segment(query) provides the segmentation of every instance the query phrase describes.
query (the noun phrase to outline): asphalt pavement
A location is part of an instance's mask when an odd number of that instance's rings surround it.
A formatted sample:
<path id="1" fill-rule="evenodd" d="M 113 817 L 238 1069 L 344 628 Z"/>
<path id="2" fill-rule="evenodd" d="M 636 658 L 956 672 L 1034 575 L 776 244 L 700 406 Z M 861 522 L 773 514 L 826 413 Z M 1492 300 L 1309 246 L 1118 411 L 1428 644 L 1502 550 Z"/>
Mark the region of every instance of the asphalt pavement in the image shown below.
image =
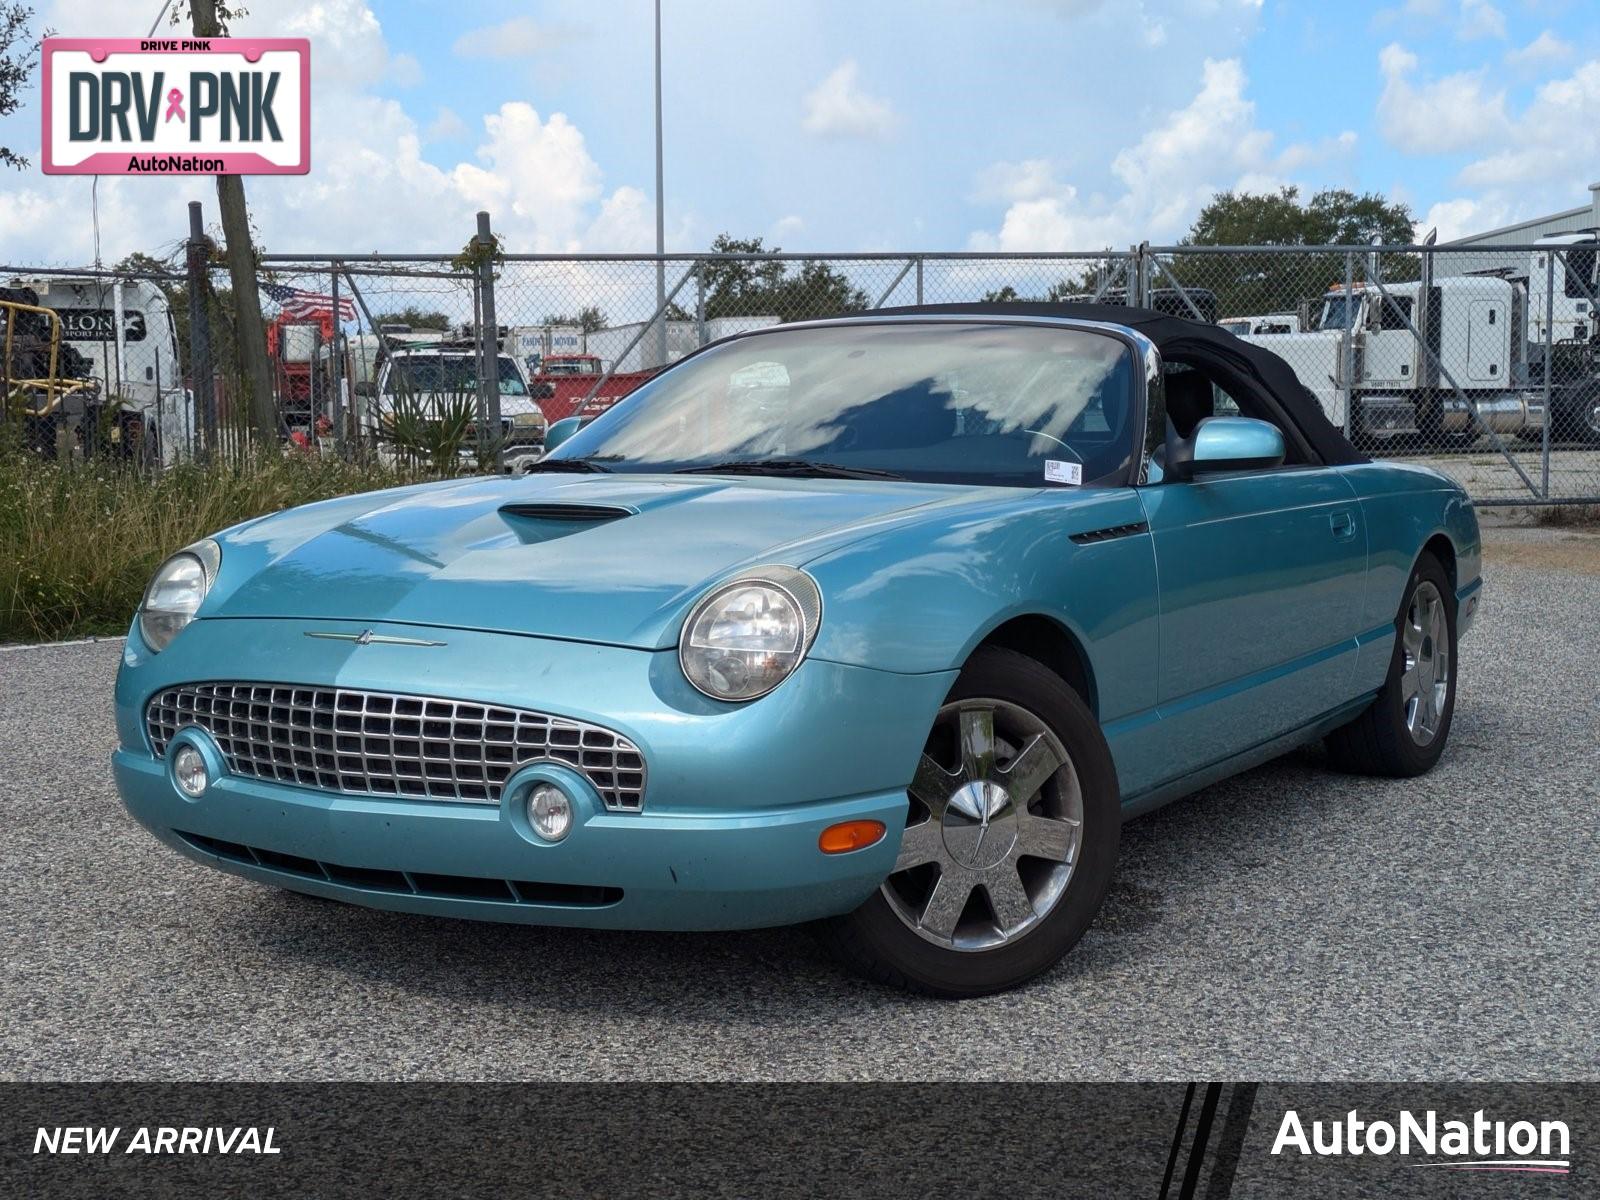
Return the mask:
<path id="1" fill-rule="evenodd" d="M 1068 961 L 1027 989 L 960 1004 L 907 997 L 843 974 L 802 929 L 715 935 L 632 934 L 539 929 L 394 915 L 296 897 L 196 866 L 161 847 L 123 813 L 110 781 L 111 691 L 118 641 L 0 651 L 0 1079 L 1184 1079 L 1581 1080 L 1600 1076 L 1600 537 L 1565 530 L 1493 532 L 1484 611 L 1461 651 L 1458 707 L 1449 752 L 1431 776 L 1405 783 L 1338 776 L 1309 750 L 1214 787 L 1126 827 L 1116 883 L 1100 918 Z"/>

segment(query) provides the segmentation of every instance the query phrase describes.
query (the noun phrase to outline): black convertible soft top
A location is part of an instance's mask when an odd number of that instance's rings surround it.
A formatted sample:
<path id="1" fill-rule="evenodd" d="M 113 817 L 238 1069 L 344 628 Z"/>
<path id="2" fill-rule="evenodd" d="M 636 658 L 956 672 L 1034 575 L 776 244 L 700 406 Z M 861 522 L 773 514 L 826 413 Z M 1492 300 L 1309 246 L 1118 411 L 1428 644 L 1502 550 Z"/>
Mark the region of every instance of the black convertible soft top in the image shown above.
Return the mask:
<path id="1" fill-rule="evenodd" d="M 1024 302 L 988 302 L 907 306 L 879 309 L 855 316 L 910 316 L 1039 317 L 1096 321 L 1127 326 L 1149 339 L 1165 357 L 1180 362 L 1192 357 L 1228 366 L 1269 393 L 1315 453 L 1328 465 L 1368 462 L 1327 418 L 1318 399 L 1300 381 L 1293 369 L 1280 357 L 1258 345 L 1244 341 L 1221 327 L 1156 311 L 1111 304 Z"/>

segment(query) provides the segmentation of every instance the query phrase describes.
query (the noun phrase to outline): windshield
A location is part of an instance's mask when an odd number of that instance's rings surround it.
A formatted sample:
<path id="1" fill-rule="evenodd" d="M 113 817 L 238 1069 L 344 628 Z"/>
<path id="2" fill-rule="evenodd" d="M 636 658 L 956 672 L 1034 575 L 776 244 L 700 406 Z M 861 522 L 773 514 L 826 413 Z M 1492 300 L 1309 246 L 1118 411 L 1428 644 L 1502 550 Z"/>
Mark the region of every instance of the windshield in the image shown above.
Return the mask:
<path id="1" fill-rule="evenodd" d="M 1335 294 L 1327 297 L 1322 315 L 1320 328 L 1324 330 L 1343 329 L 1350 329 L 1353 319 L 1359 319 L 1363 297 L 1343 294 Z"/>
<path id="2" fill-rule="evenodd" d="M 384 388 L 385 394 L 394 395 L 403 391 L 459 393 L 476 392 L 477 384 L 476 359 L 469 355 L 430 355 L 408 354 L 393 359 Z M 501 395 L 527 396 L 527 389 L 513 359 L 502 355 L 498 360 L 498 390 Z"/>
<path id="3" fill-rule="evenodd" d="M 722 463 L 804 462 L 933 482 L 1038 487 L 1051 483 L 1126 483 L 1134 444 L 1132 355 L 1123 341 L 1097 332 L 1026 325 L 863 323 L 784 330 L 739 338 L 694 356 L 643 386 L 562 446 L 554 459 L 588 458 L 618 472 L 707 469 Z"/>

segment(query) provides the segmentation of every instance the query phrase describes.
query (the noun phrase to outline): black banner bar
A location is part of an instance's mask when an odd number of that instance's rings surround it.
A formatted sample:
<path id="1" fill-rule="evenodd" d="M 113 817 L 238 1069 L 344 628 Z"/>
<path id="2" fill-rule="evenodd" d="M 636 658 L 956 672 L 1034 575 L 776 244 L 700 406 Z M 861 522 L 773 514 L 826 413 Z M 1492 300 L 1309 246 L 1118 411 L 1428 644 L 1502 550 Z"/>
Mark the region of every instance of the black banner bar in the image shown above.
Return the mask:
<path id="1" fill-rule="evenodd" d="M 1293 1197 L 1595 1196 L 1600 1085 L 929 1084 L 283 1084 L 0 1084 L 0 1194 L 8 1196 L 407 1197 L 627 1196 L 1122 1197 L 1211 1200 Z"/>

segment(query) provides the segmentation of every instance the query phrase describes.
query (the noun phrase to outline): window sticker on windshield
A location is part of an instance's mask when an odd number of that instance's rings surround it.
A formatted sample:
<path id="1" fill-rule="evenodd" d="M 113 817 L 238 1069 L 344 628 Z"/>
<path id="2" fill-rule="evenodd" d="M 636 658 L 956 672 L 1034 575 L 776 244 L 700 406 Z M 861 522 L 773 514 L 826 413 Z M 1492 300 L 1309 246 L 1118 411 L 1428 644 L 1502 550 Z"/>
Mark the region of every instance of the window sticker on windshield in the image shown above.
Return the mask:
<path id="1" fill-rule="evenodd" d="M 1046 460 L 1044 466 L 1044 477 L 1047 482 L 1077 486 L 1082 485 L 1082 467 L 1080 463 L 1055 460 Z"/>

